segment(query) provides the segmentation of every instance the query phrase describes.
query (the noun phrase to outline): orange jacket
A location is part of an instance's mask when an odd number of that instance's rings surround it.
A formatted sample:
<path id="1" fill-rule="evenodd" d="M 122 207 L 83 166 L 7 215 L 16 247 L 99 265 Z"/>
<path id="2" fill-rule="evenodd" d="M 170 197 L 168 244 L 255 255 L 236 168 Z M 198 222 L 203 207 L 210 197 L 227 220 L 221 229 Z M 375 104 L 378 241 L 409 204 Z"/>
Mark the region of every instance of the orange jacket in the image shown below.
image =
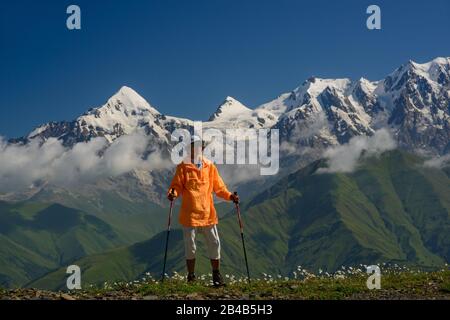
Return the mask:
<path id="1" fill-rule="evenodd" d="M 214 192 L 217 196 L 229 201 L 231 195 L 219 174 L 216 166 L 210 161 L 203 157 L 202 169 L 198 169 L 195 164 L 182 162 L 177 166 L 175 175 L 170 186 L 169 191 L 174 188 L 177 196 L 181 194 L 182 200 L 179 221 L 183 226 L 193 227 L 200 226 L 207 226 L 217 224 L 218 220 L 214 204 L 212 192 Z"/>

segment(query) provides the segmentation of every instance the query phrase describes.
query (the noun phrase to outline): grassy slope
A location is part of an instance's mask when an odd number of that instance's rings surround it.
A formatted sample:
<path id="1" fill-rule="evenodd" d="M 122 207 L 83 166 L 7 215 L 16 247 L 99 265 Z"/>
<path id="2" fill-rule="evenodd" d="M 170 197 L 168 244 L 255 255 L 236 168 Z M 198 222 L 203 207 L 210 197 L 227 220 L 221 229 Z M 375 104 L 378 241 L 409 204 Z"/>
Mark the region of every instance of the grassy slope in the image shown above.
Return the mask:
<path id="1" fill-rule="evenodd" d="M 41 276 L 50 270 L 58 267 L 58 265 L 52 261 L 44 258 L 25 247 L 12 241 L 8 238 L 0 234 L 0 263 L 1 267 L 0 278 L 0 285 L 6 287 L 16 287 L 24 284 L 28 282 L 32 279 Z"/>
<path id="2" fill-rule="evenodd" d="M 166 219 L 166 209 L 156 204 L 144 201 L 132 201 L 112 191 L 101 191 L 91 197 L 87 197 L 65 190 L 56 193 L 51 191 L 41 192 L 32 200 L 38 202 L 47 201 L 45 202 L 59 203 L 65 206 L 87 212 L 95 216 L 109 224 L 119 236 L 122 240 L 122 244 L 130 244 L 147 239 L 163 229 L 164 223 Z"/>
<path id="3" fill-rule="evenodd" d="M 7 286 L 23 285 L 35 278 L 79 258 L 114 248 L 121 243 L 118 236 L 110 226 L 103 221 L 93 216 L 80 211 L 55 204 L 12 204 L 0 203 L 0 236 L 2 240 L 0 244 L 0 274 L 1 284 Z"/>
<path id="4" fill-rule="evenodd" d="M 367 167 L 371 169 L 368 173 L 356 177 L 360 187 L 369 197 L 373 204 L 377 207 L 386 226 L 395 237 L 407 259 L 418 264 L 439 264 L 442 260 L 435 255 L 445 258 L 444 260 L 449 260 L 448 247 L 450 238 L 446 235 L 450 234 L 449 206 L 450 196 L 449 192 L 450 186 L 450 181 L 442 171 L 435 169 L 428 169 L 421 166 L 421 161 L 416 157 L 403 153 L 391 153 L 390 160 L 385 157 L 377 161 L 372 160 L 367 162 Z M 439 243 L 432 243 L 435 236 Z M 369 190 L 373 188 L 379 191 Z"/>
<path id="5" fill-rule="evenodd" d="M 317 162 L 286 178 L 254 198 L 243 207 L 247 248 L 252 274 L 257 275 L 263 273 L 288 273 L 300 265 L 313 269 L 335 270 L 342 265 L 369 264 L 386 261 L 401 262 L 427 267 L 439 266 L 450 259 L 448 251 L 450 184 L 447 174 L 435 169 L 426 169 L 420 166 L 420 158 L 396 151 L 388 153 L 377 159 L 368 159 L 356 172 L 349 174 L 317 174 L 315 170 L 325 164 Z M 84 282 L 97 283 L 106 280 L 130 280 L 141 277 L 147 270 L 159 276 L 162 263 L 165 234 L 161 233 L 147 241 L 76 261 L 82 267 Z M 240 274 L 244 272 L 241 243 L 235 216 L 230 213 L 221 219 L 219 230 L 222 238 L 223 268 L 225 272 Z M 167 270 L 184 270 L 183 246 L 181 232 L 175 229 L 172 235 Z M 59 270 L 31 284 L 39 287 L 57 288 L 65 284 L 63 270 Z M 204 248 L 200 242 L 199 272 L 205 272 L 209 270 Z"/>

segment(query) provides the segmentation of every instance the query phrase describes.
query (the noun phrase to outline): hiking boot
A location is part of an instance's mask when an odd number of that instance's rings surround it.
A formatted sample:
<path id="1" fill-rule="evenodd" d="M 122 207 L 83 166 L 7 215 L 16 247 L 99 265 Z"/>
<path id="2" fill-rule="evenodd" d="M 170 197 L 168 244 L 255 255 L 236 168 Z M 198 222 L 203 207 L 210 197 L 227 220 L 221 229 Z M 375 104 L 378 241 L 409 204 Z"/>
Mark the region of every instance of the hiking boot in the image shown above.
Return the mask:
<path id="1" fill-rule="evenodd" d="M 225 283 L 219 271 L 217 270 L 218 271 L 213 271 L 213 285 L 216 287 L 220 287 L 225 286 Z"/>
<path id="2" fill-rule="evenodd" d="M 188 273 L 187 280 L 188 283 L 191 283 L 196 281 L 196 278 L 195 273 Z"/>

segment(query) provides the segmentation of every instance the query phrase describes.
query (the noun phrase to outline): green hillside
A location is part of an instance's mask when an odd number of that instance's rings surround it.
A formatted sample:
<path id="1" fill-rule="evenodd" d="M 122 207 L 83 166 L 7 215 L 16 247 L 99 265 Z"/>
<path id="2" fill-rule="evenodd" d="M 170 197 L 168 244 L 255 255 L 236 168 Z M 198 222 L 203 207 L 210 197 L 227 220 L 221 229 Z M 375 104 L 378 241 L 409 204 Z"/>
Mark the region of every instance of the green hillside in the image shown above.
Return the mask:
<path id="1" fill-rule="evenodd" d="M 58 204 L 14 204 L 0 203 L 0 285 L 9 287 L 25 284 L 35 278 L 79 258 L 114 248 L 122 243 L 115 231 L 105 222 L 96 217 L 75 209 L 65 207 Z"/>
<path id="2" fill-rule="evenodd" d="M 112 191 L 94 191 L 89 196 L 77 193 L 62 189 L 45 189 L 33 197 L 31 200 L 38 203 L 58 203 L 64 206 L 87 212 L 95 216 L 109 224 L 115 231 L 121 239 L 123 244 L 131 244 L 136 242 L 145 240 L 161 231 L 166 219 L 166 209 L 156 204 L 146 201 L 134 201 L 123 196 L 119 193 Z"/>
<path id="3" fill-rule="evenodd" d="M 290 273 L 300 265 L 309 269 L 333 271 L 344 265 L 369 264 L 388 262 L 406 264 L 427 268 L 440 266 L 450 259 L 450 179 L 443 170 L 423 167 L 421 158 L 399 151 L 393 151 L 376 158 L 364 159 L 354 173 L 317 173 L 318 168 L 326 166 L 325 161 L 318 161 L 287 177 L 242 205 L 242 211 L 245 222 L 246 241 L 252 275 L 259 276 L 263 273 L 284 274 Z M 83 283 L 100 283 L 106 280 L 130 280 L 140 278 L 148 271 L 159 278 L 161 268 L 165 233 L 160 233 L 149 240 L 80 259 L 76 263 L 83 269 Z M 218 228 L 222 241 L 223 269 L 225 273 L 243 274 L 244 268 L 241 244 L 235 214 L 230 212 L 222 218 Z M 168 265 L 168 270 L 184 271 L 184 258 L 181 230 L 176 230 L 172 233 Z M 65 270 L 59 269 L 29 285 L 44 288 L 62 288 L 65 282 Z M 199 273 L 210 271 L 203 245 L 199 245 Z"/>

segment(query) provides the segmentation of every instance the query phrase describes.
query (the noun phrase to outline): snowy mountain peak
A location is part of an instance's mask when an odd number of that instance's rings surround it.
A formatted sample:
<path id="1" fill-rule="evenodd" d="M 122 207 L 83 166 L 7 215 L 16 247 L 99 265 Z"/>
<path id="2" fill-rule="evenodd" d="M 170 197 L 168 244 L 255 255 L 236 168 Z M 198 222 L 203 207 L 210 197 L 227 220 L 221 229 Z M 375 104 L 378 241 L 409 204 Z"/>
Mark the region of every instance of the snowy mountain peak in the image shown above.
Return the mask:
<path id="1" fill-rule="evenodd" d="M 373 82 L 365 78 L 361 77 L 355 84 L 355 89 L 354 87 L 353 91 L 357 90 L 361 90 L 367 94 L 373 93 L 376 89 L 378 84 L 378 82 Z"/>
<path id="2" fill-rule="evenodd" d="M 82 141 L 87 141 L 96 137 L 103 137 L 110 142 L 121 136 L 135 132 L 137 130 L 142 129 L 150 133 L 158 139 L 164 140 L 167 135 L 167 132 L 164 126 L 167 121 L 170 125 L 176 122 L 178 124 L 186 122 L 181 119 L 177 122 L 171 119 L 165 120 L 164 116 L 154 108 L 142 97 L 135 91 L 129 87 L 123 86 L 113 95 L 102 106 L 90 109 L 85 113 L 72 121 L 52 122 L 41 126 L 32 131 L 27 137 L 27 139 L 41 138 L 45 140 L 50 137 L 54 137 L 62 140 L 64 144 L 70 146 Z"/>
<path id="3" fill-rule="evenodd" d="M 443 78 L 450 74 L 450 58 L 438 57 L 431 61 L 426 63 L 421 64 L 413 62 L 411 63 L 416 72 L 431 81 L 438 82 Z"/>
<path id="4" fill-rule="evenodd" d="M 383 82 L 383 88 L 386 92 L 393 91 L 398 91 L 405 86 L 406 83 L 411 82 L 416 84 L 420 82 L 420 86 L 428 86 L 432 90 L 440 90 L 440 85 L 448 85 L 450 82 L 450 58 L 443 57 L 439 57 L 425 63 L 418 63 L 411 60 L 401 66 L 385 78 Z"/>
<path id="5" fill-rule="evenodd" d="M 155 109 L 141 96 L 137 92 L 131 88 L 126 86 L 122 86 L 109 100 L 108 98 L 107 104 L 100 108 L 116 105 L 122 106 L 129 111 L 136 110 L 134 111 L 143 110 L 147 110 L 155 114 L 159 114 L 159 112 Z"/>
<path id="6" fill-rule="evenodd" d="M 301 86 L 295 89 L 294 92 L 297 96 L 297 98 L 302 98 L 305 93 L 307 93 L 312 97 L 316 97 L 320 94 L 326 89 L 331 90 L 336 90 L 342 92 L 346 90 L 351 82 L 351 80 L 346 78 L 340 79 L 325 79 L 314 77 L 304 82 Z"/>
<path id="7" fill-rule="evenodd" d="M 129 87 L 124 85 L 125 86 L 122 86 L 116 94 L 126 95 L 130 96 L 134 96 L 141 97 L 136 91 Z"/>
<path id="8" fill-rule="evenodd" d="M 431 61 L 431 62 L 439 64 L 450 64 L 450 57 L 436 57 L 436 58 Z"/>
<path id="9" fill-rule="evenodd" d="M 227 102 L 232 103 L 237 103 L 235 102 L 239 103 L 239 101 L 234 98 L 230 96 L 227 96 L 224 101 L 223 104 Z"/>
<path id="10" fill-rule="evenodd" d="M 215 113 L 209 118 L 208 122 L 204 122 L 206 127 L 220 129 L 245 128 L 267 128 L 272 126 L 276 123 L 278 116 L 272 112 L 271 108 L 266 109 L 261 107 L 254 110 L 247 107 L 232 97 L 228 96 L 224 101 L 217 109 Z"/>
<path id="11" fill-rule="evenodd" d="M 440 69 L 441 70 L 447 68 L 447 70 L 450 66 L 450 57 L 438 57 L 428 62 L 422 63 L 418 63 L 414 61 L 410 60 L 407 64 L 408 65 L 410 69 L 414 69 L 415 71 L 424 72 L 430 74 L 432 74 L 436 69 Z"/>
<path id="12" fill-rule="evenodd" d="M 237 100 L 231 96 L 227 96 L 220 106 L 217 109 L 213 115 L 212 114 L 208 121 L 228 121 L 239 118 L 238 117 L 251 114 L 253 110 L 245 106 Z"/>
<path id="13" fill-rule="evenodd" d="M 100 107 L 91 109 L 75 121 L 79 124 L 80 132 L 85 132 L 85 136 L 103 136 L 111 141 L 122 135 L 132 133 L 137 129 L 143 127 L 151 127 L 155 131 L 157 136 L 162 136 L 164 133 L 160 126 L 153 125 L 157 119 L 161 114 L 154 108 L 142 97 L 134 90 L 126 86 L 122 86 L 114 95 L 110 97 L 104 105 Z M 155 130 L 157 126 L 159 130 Z"/>
<path id="14" fill-rule="evenodd" d="M 449 65 L 450 63 L 450 57 L 436 57 L 436 58 L 430 61 L 423 63 L 419 63 L 412 60 L 409 60 L 407 64 L 413 67 L 420 69 L 428 69 L 433 66 L 438 65 Z"/>

